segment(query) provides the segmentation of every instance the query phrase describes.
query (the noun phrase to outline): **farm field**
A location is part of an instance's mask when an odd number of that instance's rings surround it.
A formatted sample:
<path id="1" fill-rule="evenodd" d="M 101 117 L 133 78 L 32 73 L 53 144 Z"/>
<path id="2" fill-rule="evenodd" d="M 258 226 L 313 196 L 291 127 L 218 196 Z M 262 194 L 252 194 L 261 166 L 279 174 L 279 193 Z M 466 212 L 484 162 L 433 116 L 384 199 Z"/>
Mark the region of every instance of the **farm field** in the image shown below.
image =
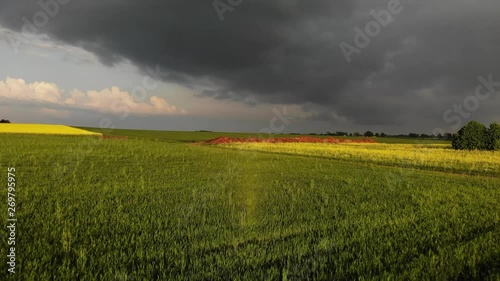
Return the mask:
<path id="1" fill-rule="evenodd" d="M 73 127 L 61 125 L 43 124 L 2 124 L 0 127 L 0 134 L 10 133 L 11 134 L 33 134 L 56 135 L 93 135 L 98 136 L 102 135 L 101 133 L 84 130 Z"/>
<path id="2" fill-rule="evenodd" d="M 222 135 L 210 132 L 169 132 L 113 130 L 112 135 L 129 136 L 129 139 L 107 139 L 84 136 L 53 136 L 0 134 L 4 148 L 0 153 L 0 164 L 5 180 L 8 167 L 16 167 L 17 242 L 19 246 L 16 280 L 350 280 L 500 280 L 500 177 L 498 153 L 472 154 L 450 150 L 445 142 L 431 141 L 409 144 L 267 144 L 192 145 Z M 7 243 L 0 247 L 0 255 L 7 256 Z M 252 135 L 235 133 L 229 137 L 243 137 Z M 8 225 L 3 219 L 3 230 Z"/>
<path id="3" fill-rule="evenodd" d="M 340 143 L 335 145 L 324 143 L 233 143 L 222 145 L 225 147 L 249 151 L 255 151 L 282 154 L 321 157 L 332 159 L 370 163 L 391 166 L 397 166 L 415 169 L 425 169 L 448 172 L 489 175 L 500 176 L 500 153 L 487 151 L 456 151 L 446 144 L 393 144 L 371 143 Z"/>
<path id="4" fill-rule="evenodd" d="M 125 136 L 133 138 L 148 139 L 169 142 L 183 142 L 187 143 L 202 142 L 210 139 L 214 139 L 223 136 L 235 138 L 263 137 L 261 138 L 279 137 L 292 138 L 306 135 L 288 134 L 278 134 L 272 135 L 264 134 L 260 135 L 255 133 L 216 132 L 204 132 L 182 131 L 164 131 L 142 130 L 120 129 L 107 129 L 83 127 L 74 127 L 93 132 L 100 133 L 111 136 Z M 378 137 L 380 138 L 375 138 L 377 142 L 384 143 L 396 143 L 419 144 L 450 144 L 450 141 L 437 139 L 419 139 L 395 137 Z M 335 138 L 342 139 L 365 139 L 365 137 L 340 137 L 336 136 Z M 313 135 L 309 137 L 322 138 L 327 138 L 330 136 L 317 135 Z"/>

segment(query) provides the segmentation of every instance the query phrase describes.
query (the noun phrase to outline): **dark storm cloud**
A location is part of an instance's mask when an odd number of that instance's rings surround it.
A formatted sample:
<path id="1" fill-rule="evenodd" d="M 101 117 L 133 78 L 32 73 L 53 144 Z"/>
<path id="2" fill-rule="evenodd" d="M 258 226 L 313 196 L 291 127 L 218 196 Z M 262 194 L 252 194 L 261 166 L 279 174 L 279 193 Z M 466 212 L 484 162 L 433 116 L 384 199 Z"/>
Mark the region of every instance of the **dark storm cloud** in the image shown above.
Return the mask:
<path id="1" fill-rule="evenodd" d="M 261 102 L 309 104 L 317 105 L 316 110 L 314 118 L 328 120 L 335 123 L 338 116 L 362 125 L 392 124 L 400 126 L 431 120 L 442 122 L 442 113 L 454 103 L 458 103 L 475 90 L 478 76 L 492 74 L 500 81 L 500 2 L 493 0 L 461 0 L 419 1 L 401 0 L 402 10 L 387 27 L 382 27 L 379 34 L 348 63 L 339 45 L 342 41 L 354 46 L 355 26 L 363 29 L 373 18 L 369 11 L 387 9 L 389 0 L 362 1 L 344 0 L 337 1 L 315 0 L 245 0 L 232 11 L 224 13 L 224 21 L 221 21 L 211 1 L 130 1 L 88 1 L 72 0 L 59 11 L 41 31 L 55 40 L 82 47 L 98 55 L 103 64 L 111 65 L 126 58 L 141 68 L 158 65 L 172 73 L 167 79 L 193 88 L 201 80 L 211 80 L 215 86 L 206 89 L 200 94 L 217 99 L 230 99 L 250 103 L 254 100 Z M 41 9 L 37 1 L 2 0 L 0 6 L 0 24 L 18 32 L 23 25 L 22 16 L 32 20 L 33 15 Z M 479 116 L 493 118 L 495 113 L 482 110 Z"/>

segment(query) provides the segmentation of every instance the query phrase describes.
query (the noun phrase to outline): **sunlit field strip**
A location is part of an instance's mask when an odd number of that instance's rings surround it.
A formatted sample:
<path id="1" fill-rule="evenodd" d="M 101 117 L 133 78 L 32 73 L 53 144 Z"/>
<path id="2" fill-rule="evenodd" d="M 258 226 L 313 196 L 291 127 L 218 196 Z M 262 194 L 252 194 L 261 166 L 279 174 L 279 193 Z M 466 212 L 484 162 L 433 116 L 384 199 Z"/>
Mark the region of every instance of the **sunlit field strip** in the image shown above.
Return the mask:
<path id="1" fill-rule="evenodd" d="M 60 135 L 91 135 L 100 136 L 103 134 L 83 130 L 67 126 L 61 125 L 39 124 L 0 124 L 0 133 L 21 134 L 37 134 Z"/>
<path id="2" fill-rule="evenodd" d="M 276 144 L 270 143 L 235 143 L 222 146 L 238 149 L 275 153 L 322 157 L 338 159 L 359 161 L 379 164 L 408 167 L 422 168 L 441 171 L 447 171 L 474 174 L 500 175 L 500 152 L 480 151 L 458 151 L 451 149 L 449 145 L 437 144 L 426 145 L 404 144 L 359 144 L 355 143 L 343 144 L 333 144 L 285 143 Z"/>

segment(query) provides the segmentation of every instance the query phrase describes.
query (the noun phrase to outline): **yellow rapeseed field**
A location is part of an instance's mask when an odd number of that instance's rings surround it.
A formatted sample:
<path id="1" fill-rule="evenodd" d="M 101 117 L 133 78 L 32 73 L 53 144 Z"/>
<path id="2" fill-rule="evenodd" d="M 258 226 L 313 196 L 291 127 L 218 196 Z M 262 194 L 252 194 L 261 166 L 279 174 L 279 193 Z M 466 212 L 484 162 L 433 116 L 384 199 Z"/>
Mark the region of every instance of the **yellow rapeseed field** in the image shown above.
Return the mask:
<path id="1" fill-rule="evenodd" d="M 102 136 L 102 134 L 87 131 L 67 126 L 62 125 L 40 124 L 0 124 L 0 133 L 25 134 L 38 134 L 61 135 L 87 135 Z"/>
<path id="2" fill-rule="evenodd" d="M 442 171 L 475 174 L 500 175 L 500 152 L 482 151 L 457 151 L 452 149 L 450 145 L 436 144 L 421 145 L 409 144 L 356 143 L 333 144 L 313 143 L 232 143 L 224 146 L 237 149 L 285 154 L 289 154 L 320 157 L 336 159 L 347 160 L 403 167 L 407 168 L 411 167 Z"/>

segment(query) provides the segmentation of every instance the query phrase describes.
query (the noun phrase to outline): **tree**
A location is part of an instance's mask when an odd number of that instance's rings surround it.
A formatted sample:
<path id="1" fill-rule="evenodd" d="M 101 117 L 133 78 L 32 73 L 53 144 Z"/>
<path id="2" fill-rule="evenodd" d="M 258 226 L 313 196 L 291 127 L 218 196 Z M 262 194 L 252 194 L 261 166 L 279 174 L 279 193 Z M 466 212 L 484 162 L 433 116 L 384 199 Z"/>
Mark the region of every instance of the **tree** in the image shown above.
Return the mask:
<path id="1" fill-rule="evenodd" d="M 457 134 L 453 136 L 452 147 L 457 150 L 481 150 L 488 149 L 487 137 L 488 133 L 487 128 L 482 124 L 476 121 L 471 121 L 459 130 Z"/>
<path id="2" fill-rule="evenodd" d="M 358 137 L 362 135 L 358 132 L 356 132 L 352 135 Z"/>
<path id="3" fill-rule="evenodd" d="M 376 137 L 380 137 L 380 134 L 378 133 L 375 134 Z"/>
<path id="4" fill-rule="evenodd" d="M 366 131 L 364 134 L 365 137 L 373 137 L 374 136 L 373 132 L 369 131 Z"/>
<path id="5" fill-rule="evenodd" d="M 486 144 L 486 148 L 489 150 L 500 150 L 500 124 L 496 123 L 492 123 L 488 129 L 487 128 Z"/>
<path id="6" fill-rule="evenodd" d="M 5 119 L 2 119 L 1 118 L 0 123 L 10 123 L 10 121 Z"/>
<path id="7" fill-rule="evenodd" d="M 387 137 L 387 135 L 386 134 L 382 132 L 380 135 L 382 137 Z"/>

